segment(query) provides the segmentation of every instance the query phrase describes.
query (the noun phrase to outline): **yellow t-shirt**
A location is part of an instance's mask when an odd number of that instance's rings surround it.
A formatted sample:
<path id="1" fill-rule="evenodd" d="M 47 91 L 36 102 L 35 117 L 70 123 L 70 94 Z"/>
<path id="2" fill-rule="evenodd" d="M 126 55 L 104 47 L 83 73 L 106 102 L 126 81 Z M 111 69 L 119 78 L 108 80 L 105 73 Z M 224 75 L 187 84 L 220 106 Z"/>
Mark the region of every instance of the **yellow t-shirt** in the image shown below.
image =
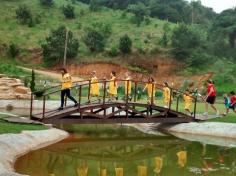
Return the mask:
<path id="1" fill-rule="evenodd" d="M 119 168 L 115 168 L 115 170 L 116 176 L 124 176 L 124 169 L 120 167 Z"/>
<path id="2" fill-rule="evenodd" d="M 155 92 L 156 90 L 155 90 L 155 84 L 154 83 L 147 83 L 144 89 L 147 89 L 148 96 L 150 98 L 152 97 L 152 93 L 153 93 L 153 98 L 155 98 Z M 153 90 L 152 89 L 153 89 Z M 152 92 L 153 91 L 153 92 Z"/>
<path id="3" fill-rule="evenodd" d="M 193 99 L 191 96 L 184 94 L 183 97 L 184 101 L 185 109 L 191 109 L 191 107 Z"/>
<path id="4" fill-rule="evenodd" d="M 178 163 L 180 167 L 185 167 L 185 166 L 187 162 L 187 151 L 181 151 L 177 153 L 178 159 Z"/>
<path id="5" fill-rule="evenodd" d="M 109 94 L 113 95 L 117 95 L 117 82 L 115 81 L 116 79 L 117 78 L 113 76 L 110 81 L 109 84 Z"/>
<path id="6" fill-rule="evenodd" d="M 91 78 L 91 81 L 90 94 L 98 96 L 100 95 L 99 89 L 99 85 L 98 80 L 96 76 L 95 76 Z"/>
<path id="7" fill-rule="evenodd" d="M 77 172 L 79 176 L 87 176 L 88 174 L 88 167 L 82 166 L 84 167 L 81 167 L 77 168 Z"/>
<path id="8" fill-rule="evenodd" d="M 132 84 L 130 80 L 130 78 L 126 78 L 125 81 L 126 79 L 125 84 L 125 95 L 127 95 L 127 91 L 129 96 L 131 93 Z"/>
<path id="9" fill-rule="evenodd" d="M 163 166 L 163 161 L 162 157 L 155 157 L 155 167 L 154 172 L 158 174 L 160 173 Z"/>
<path id="10" fill-rule="evenodd" d="M 165 104 L 170 103 L 170 89 L 168 87 L 164 87 L 163 90 L 163 95 L 164 103 L 167 103 Z"/>
<path id="11" fill-rule="evenodd" d="M 147 166 L 143 166 L 139 165 L 138 168 L 138 176 L 147 176 Z"/>
<path id="12" fill-rule="evenodd" d="M 61 80 L 62 84 L 61 88 L 62 90 L 66 89 L 70 89 L 72 86 L 72 81 L 71 77 L 69 73 L 67 73 L 63 75 L 62 78 L 62 82 Z"/>

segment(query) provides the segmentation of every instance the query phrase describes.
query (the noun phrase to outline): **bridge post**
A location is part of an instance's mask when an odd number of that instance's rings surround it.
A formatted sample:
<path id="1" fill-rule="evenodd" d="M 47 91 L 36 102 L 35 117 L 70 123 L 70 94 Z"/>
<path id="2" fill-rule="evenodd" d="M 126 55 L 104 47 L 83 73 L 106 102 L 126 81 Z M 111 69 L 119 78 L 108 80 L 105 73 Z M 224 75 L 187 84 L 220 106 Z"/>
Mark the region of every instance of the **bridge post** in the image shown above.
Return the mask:
<path id="1" fill-rule="evenodd" d="M 89 84 L 88 93 L 88 101 L 90 101 L 90 96 L 91 84 L 91 80 L 89 80 Z"/>
<path id="2" fill-rule="evenodd" d="M 134 102 L 138 101 L 137 100 L 137 82 L 135 80 L 135 84 L 134 97 Z"/>
<path id="3" fill-rule="evenodd" d="M 168 107 L 170 111 L 171 107 L 172 101 L 172 96 L 173 90 L 174 89 L 170 88 L 170 96 L 169 107 Z"/>
<path id="4" fill-rule="evenodd" d="M 178 113 L 179 105 L 179 95 L 177 98 L 176 110 Z"/>
<path id="5" fill-rule="evenodd" d="M 104 88 L 103 93 L 103 105 L 105 105 L 106 91 L 106 79 L 103 84 Z"/>
<path id="6" fill-rule="evenodd" d="M 79 85 L 79 97 L 78 108 L 80 108 L 81 104 L 81 98 L 82 94 L 81 96 L 82 92 L 82 85 Z"/>

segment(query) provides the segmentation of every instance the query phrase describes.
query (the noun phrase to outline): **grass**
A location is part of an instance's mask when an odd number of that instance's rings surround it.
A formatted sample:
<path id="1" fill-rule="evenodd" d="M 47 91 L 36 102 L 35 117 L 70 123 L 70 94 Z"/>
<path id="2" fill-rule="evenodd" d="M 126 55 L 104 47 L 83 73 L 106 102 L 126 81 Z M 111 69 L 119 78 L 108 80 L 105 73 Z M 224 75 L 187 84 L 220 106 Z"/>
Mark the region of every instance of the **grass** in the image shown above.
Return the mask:
<path id="1" fill-rule="evenodd" d="M 32 124 L 28 125 L 24 124 L 10 123 L 6 122 L 1 118 L 7 118 L 7 116 L 5 115 L 1 115 L 0 113 L 0 134 L 13 133 L 20 133 L 24 130 L 42 130 L 46 129 L 46 127 L 42 125 L 30 125 Z"/>

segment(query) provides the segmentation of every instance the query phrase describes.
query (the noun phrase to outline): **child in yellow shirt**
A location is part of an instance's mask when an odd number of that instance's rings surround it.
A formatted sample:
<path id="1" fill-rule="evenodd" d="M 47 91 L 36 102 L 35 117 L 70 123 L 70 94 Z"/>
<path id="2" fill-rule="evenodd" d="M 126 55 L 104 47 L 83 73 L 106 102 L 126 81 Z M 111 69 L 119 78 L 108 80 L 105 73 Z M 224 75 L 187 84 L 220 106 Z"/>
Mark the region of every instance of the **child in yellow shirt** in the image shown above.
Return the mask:
<path id="1" fill-rule="evenodd" d="M 131 98 L 131 93 L 132 85 L 131 78 L 128 72 L 126 72 L 125 75 L 125 97 L 127 97 L 130 101 L 132 97 Z"/>
<path id="2" fill-rule="evenodd" d="M 171 94 L 170 96 L 171 92 L 169 86 L 167 82 L 164 82 L 163 85 L 163 95 L 164 107 L 167 108 L 168 108 L 171 102 Z"/>
<path id="3" fill-rule="evenodd" d="M 101 100 L 99 96 L 100 96 L 100 89 L 97 77 L 96 76 L 96 71 L 94 71 L 90 74 L 92 75 L 90 79 L 91 83 L 90 81 L 91 85 L 90 86 L 90 96 L 93 97 L 97 97 L 97 98 L 99 101 L 100 103 Z M 90 103 L 90 100 L 89 101 Z"/>
<path id="4" fill-rule="evenodd" d="M 184 107 L 185 111 L 192 115 L 193 113 L 192 111 L 191 113 L 191 109 L 193 98 L 192 96 L 191 98 L 190 91 L 187 89 L 183 95 L 184 103 Z"/>
<path id="5" fill-rule="evenodd" d="M 109 91 L 108 89 L 109 101 L 110 101 L 115 98 L 117 99 L 117 91 L 118 85 L 116 79 L 116 72 L 114 71 L 112 71 L 110 75 L 111 77 L 111 78 L 109 82 Z"/>
<path id="6" fill-rule="evenodd" d="M 147 88 L 148 100 L 149 105 L 150 104 L 153 97 L 153 102 L 155 98 L 155 93 L 156 89 L 155 86 L 155 82 L 153 78 L 151 77 L 148 78 L 148 83 L 146 84 L 143 90 L 143 93 Z"/>

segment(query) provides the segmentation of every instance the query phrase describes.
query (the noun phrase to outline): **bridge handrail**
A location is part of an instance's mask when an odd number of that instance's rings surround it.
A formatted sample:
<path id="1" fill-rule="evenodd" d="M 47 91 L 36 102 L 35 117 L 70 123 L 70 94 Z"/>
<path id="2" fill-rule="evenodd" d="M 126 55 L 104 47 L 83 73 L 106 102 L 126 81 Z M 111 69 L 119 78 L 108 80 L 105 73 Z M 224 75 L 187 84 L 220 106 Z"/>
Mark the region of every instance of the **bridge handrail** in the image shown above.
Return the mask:
<path id="1" fill-rule="evenodd" d="M 74 85 L 70 88 L 79 88 L 79 95 L 80 95 L 79 99 L 79 103 L 80 105 L 81 97 L 82 86 L 89 86 L 88 95 L 88 100 L 90 96 L 90 88 L 91 84 L 99 83 L 100 84 L 104 84 L 103 90 L 104 88 L 103 95 L 103 101 L 105 101 L 106 91 L 106 87 L 108 82 L 111 82 L 111 80 L 101 79 L 94 83 L 91 83 L 91 80 L 86 80 L 76 81 L 72 83 L 77 85 Z M 150 82 L 144 81 L 139 81 L 131 79 L 132 80 L 119 79 L 114 80 L 118 82 L 123 82 L 130 81 L 135 84 L 135 88 L 134 101 L 136 101 L 137 87 L 138 84 L 146 84 Z M 45 106 L 46 96 L 56 93 L 61 91 L 61 87 L 60 89 L 54 91 L 48 92 L 43 94 L 43 114 L 45 110 Z M 185 94 L 184 92 L 174 88 L 168 86 L 170 89 L 170 102 L 172 102 L 173 96 L 172 98 L 173 92 L 174 92 L 182 94 L 182 95 Z M 194 117 L 195 119 L 196 109 L 197 96 L 196 96 L 188 95 L 193 98 L 194 102 Z M 154 85 L 160 89 L 161 89 L 166 86 L 161 84 L 155 83 L 153 85 L 152 91 L 154 91 Z M 33 100 L 33 96 L 34 94 L 32 92 L 31 97 L 31 103 L 30 116 L 32 116 Z M 177 96 L 177 100 L 176 111 L 178 111 L 179 99 L 181 97 Z M 154 97 L 152 92 L 151 97 L 151 105 L 153 105 L 154 101 Z M 50 90 L 60 86 L 54 86 L 48 89 L 46 90 Z M 169 111 L 171 108 L 171 104 L 173 103 L 169 103 L 169 108 L 168 106 Z M 128 102 L 128 96 L 127 96 L 126 101 L 127 104 Z M 127 90 L 127 94 L 125 94 L 128 95 L 128 88 Z"/>

